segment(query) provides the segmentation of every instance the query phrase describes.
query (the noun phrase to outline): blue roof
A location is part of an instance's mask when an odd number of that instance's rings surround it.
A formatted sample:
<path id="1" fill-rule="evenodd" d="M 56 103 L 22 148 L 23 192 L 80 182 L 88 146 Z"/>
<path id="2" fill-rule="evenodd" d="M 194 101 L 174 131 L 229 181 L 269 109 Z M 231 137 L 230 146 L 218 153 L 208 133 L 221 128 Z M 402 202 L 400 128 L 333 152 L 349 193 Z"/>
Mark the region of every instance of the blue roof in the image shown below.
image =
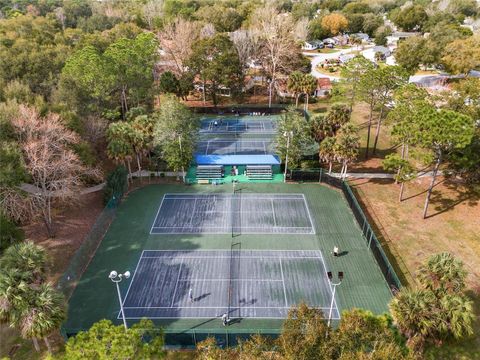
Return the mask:
<path id="1" fill-rule="evenodd" d="M 195 160 L 198 165 L 279 165 L 280 163 L 278 156 L 274 155 L 199 155 L 195 155 Z"/>

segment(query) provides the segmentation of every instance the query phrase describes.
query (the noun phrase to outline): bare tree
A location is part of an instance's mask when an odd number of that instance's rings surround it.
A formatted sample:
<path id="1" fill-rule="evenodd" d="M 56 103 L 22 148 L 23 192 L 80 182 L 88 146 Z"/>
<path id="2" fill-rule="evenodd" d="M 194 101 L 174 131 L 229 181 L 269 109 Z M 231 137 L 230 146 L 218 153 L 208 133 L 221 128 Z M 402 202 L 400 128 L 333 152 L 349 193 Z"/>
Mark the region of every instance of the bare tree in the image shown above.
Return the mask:
<path id="1" fill-rule="evenodd" d="M 163 60 L 172 63 L 174 72 L 180 75 L 185 72 L 185 63 L 191 54 L 193 44 L 199 39 L 200 33 L 200 27 L 199 23 L 188 21 L 180 18 L 174 22 L 165 26 L 163 30 L 158 33 L 158 37 L 160 46 L 164 53 Z"/>
<path id="2" fill-rule="evenodd" d="M 62 30 L 65 31 L 65 24 L 66 16 L 63 8 L 61 7 L 59 7 L 54 10 L 54 13 L 57 19 L 60 23 L 62 27 Z"/>
<path id="3" fill-rule="evenodd" d="M 308 18 L 304 17 L 305 18 L 300 18 L 296 23 L 294 29 L 294 36 L 297 41 L 304 42 L 307 40 L 308 34 L 308 25 L 309 21 Z"/>
<path id="4" fill-rule="evenodd" d="M 161 17 L 163 15 L 163 11 L 164 1 L 162 0 L 150 0 L 142 7 L 143 17 L 147 23 L 150 30 L 152 30 L 154 26 L 154 20 L 157 18 Z"/>
<path id="5" fill-rule="evenodd" d="M 249 65 L 252 60 L 256 60 L 256 56 L 258 52 L 259 48 L 259 35 L 257 32 L 250 30 L 236 30 L 230 34 L 230 39 L 234 44 L 237 50 L 242 68 L 244 72 L 248 69 Z"/>
<path id="6" fill-rule="evenodd" d="M 99 176 L 99 171 L 87 168 L 71 149 L 71 145 L 78 143 L 79 139 L 77 135 L 62 124 L 58 115 L 50 113 L 44 117 L 40 116 L 36 109 L 20 105 L 18 114 L 12 122 L 22 148 L 26 168 L 30 176 L 31 182 L 39 191 L 28 194 L 33 215 L 38 215 L 44 221 L 49 236 L 54 237 L 55 233 L 53 225 L 52 212 L 52 201 L 70 201 L 76 197 L 82 184 L 82 177 L 87 176 Z"/>
<path id="7" fill-rule="evenodd" d="M 208 38 L 213 37 L 216 33 L 216 31 L 214 25 L 210 23 L 207 23 L 201 28 L 200 33 L 200 38 L 205 39 L 203 38 Z"/>
<path id="8" fill-rule="evenodd" d="M 252 28 L 258 32 L 261 36 L 260 57 L 263 69 L 269 79 L 269 107 L 272 103 L 273 90 L 278 77 L 282 73 L 287 74 L 292 70 L 288 68 L 289 60 L 297 54 L 298 48 L 295 44 L 293 31 L 294 29 L 294 22 L 289 13 L 280 13 L 273 4 L 269 3 L 264 7 L 257 9 L 253 16 L 254 22 Z"/>

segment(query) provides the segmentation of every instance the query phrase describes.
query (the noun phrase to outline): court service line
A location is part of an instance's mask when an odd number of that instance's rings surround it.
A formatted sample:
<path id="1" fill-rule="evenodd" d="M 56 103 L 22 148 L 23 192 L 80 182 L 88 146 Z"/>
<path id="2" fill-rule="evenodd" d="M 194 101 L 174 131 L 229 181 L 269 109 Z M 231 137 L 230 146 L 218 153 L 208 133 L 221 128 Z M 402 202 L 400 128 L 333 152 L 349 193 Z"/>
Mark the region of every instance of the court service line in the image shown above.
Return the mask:
<path id="1" fill-rule="evenodd" d="M 174 292 L 172 298 L 171 308 L 172 307 L 173 307 L 175 300 L 176 293 L 180 276 L 181 274 L 183 263 L 184 258 L 182 256 L 181 261 L 179 271 L 175 285 Z"/>
<path id="2" fill-rule="evenodd" d="M 282 279 L 283 287 L 285 302 L 286 307 L 288 307 L 288 303 L 287 299 L 285 283 L 284 278 L 283 267 L 282 263 L 282 259 L 283 258 L 279 257 L 279 261 L 280 265 L 281 275 Z"/>

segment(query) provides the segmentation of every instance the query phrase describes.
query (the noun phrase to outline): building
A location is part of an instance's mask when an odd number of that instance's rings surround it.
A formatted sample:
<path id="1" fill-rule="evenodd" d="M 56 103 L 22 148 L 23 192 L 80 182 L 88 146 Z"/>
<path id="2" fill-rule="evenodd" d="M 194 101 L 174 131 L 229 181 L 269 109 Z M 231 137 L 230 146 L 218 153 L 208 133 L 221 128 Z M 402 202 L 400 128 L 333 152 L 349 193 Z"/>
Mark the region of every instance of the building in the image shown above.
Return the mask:
<path id="1" fill-rule="evenodd" d="M 328 78 L 318 78 L 317 81 L 317 87 L 314 92 L 314 96 L 319 97 L 326 97 L 330 95 L 331 94 L 332 86 L 331 80 Z"/>
<path id="2" fill-rule="evenodd" d="M 386 47 L 382 46 L 376 46 L 374 47 L 366 50 L 362 52 L 362 55 L 369 60 L 373 62 L 376 62 L 378 58 L 379 55 L 382 60 L 384 60 L 391 56 L 392 54 L 390 49 Z"/>
<path id="3" fill-rule="evenodd" d="M 398 42 L 406 39 L 410 37 L 419 36 L 422 34 L 418 32 L 395 32 L 388 36 L 387 37 L 387 45 L 389 45 L 396 46 Z"/>
<path id="4" fill-rule="evenodd" d="M 323 42 L 317 40 L 313 40 L 311 41 L 307 41 L 303 44 L 302 49 L 305 50 L 309 51 L 314 50 L 321 48 L 325 47 L 324 46 Z"/>

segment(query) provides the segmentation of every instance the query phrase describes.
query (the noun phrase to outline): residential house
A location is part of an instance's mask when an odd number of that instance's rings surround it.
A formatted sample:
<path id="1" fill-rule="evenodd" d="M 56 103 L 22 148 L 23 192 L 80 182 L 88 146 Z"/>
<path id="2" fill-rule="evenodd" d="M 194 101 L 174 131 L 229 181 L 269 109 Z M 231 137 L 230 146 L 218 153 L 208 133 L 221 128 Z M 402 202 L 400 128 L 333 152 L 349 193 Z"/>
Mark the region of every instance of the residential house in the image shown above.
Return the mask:
<path id="1" fill-rule="evenodd" d="M 321 48 L 325 47 L 324 46 L 323 42 L 316 40 L 312 40 L 314 41 L 307 41 L 303 44 L 302 49 L 305 50 L 309 51 L 314 50 Z"/>
<path id="2" fill-rule="evenodd" d="M 328 78 L 318 78 L 317 81 L 317 87 L 314 92 L 314 96 L 319 97 L 325 97 L 330 95 L 331 94 L 332 86 L 331 80 Z"/>
<path id="3" fill-rule="evenodd" d="M 373 62 L 377 62 L 377 56 L 379 56 L 384 60 L 391 56 L 392 54 L 390 49 L 386 47 L 382 46 L 373 46 L 375 47 L 366 50 L 362 52 L 362 55 L 369 60 Z"/>
<path id="4" fill-rule="evenodd" d="M 353 33 L 355 34 L 351 34 L 350 37 L 356 37 L 362 40 L 362 42 L 369 42 L 370 40 L 369 35 L 364 33 Z"/>
<path id="5" fill-rule="evenodd" d="M 356 55 L 355 54 L 347 53 L 348 54 L 343 54 L 338 57 L 338 59 L 340 62 L 340 63 L 344 64 L 356 57 Z"/>
<path id="6" fill-rule="evenodd" d="M 418 32 L 395 32 L 388 36 L 387 37 L 387 45 L 396 46 L 398 42 L 406 39 L 410 37 L 419 36 L 422 34 Z"/>

